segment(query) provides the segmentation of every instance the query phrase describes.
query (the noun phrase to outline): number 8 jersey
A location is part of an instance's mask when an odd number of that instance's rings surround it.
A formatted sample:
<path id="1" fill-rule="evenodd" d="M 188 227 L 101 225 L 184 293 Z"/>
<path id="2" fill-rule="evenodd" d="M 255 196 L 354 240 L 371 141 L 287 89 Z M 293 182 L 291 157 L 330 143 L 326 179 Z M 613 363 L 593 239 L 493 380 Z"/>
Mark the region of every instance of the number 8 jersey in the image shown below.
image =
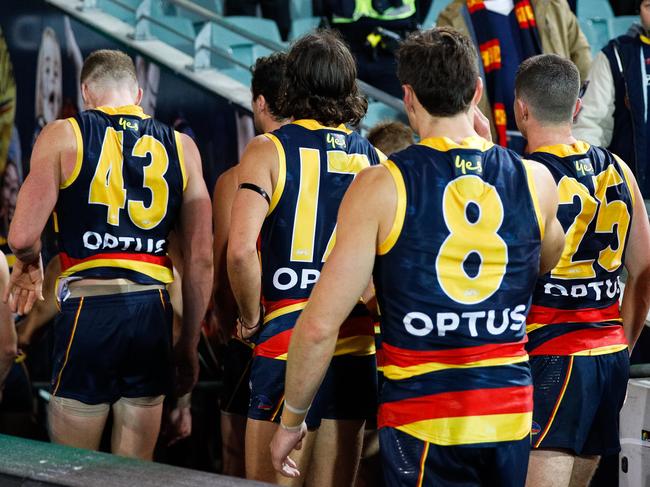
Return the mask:
<path id="1" fill-rule="evenodd" d="M 125 278 L 141 284 L 167 283 L 173 280 L 170 260 L 167 256 L 167 238 L 177 219 L 181 205 L 186 178 L 184 172 L 182 147 L 179 134 L 169 127 L 145 115 L 139 106 L 105 107 L 85 111 L 70 120 L 77 140 L 77 159 L 72 175 L 61 184 L 55 215 L 55 229 L 58 233 L 62 277 Z"/>
<path id="2" fill-rule="evenodd" d="M 379 420 L 380 427 L 392 427 L 419 439 L 439 445 L 468 445 L 520 440 L 530 433 L 532 417 L 532 386 L 525 348 L 525 321 L 538 272 L 543 228 L 529 163 L 515 154 L 475 136 L 457 144 L 446 138 L 431 138 L 394 155 L 386 164 L 393 178 L 398 196 L 398 206 L 392 230 L 378 250 L 373 274 L 381 316 L 385 382 L 382 392 Z"/>
<path id="3" fill-rule="evenodd" d="M 529 337 L 528 350 L 531 355 L 597 355 L 616 352 L 627 348 L 619 310 L 620 287 L 619 282 L 633 207 L 633 197 L 625 173 L 616 156 L 604 149 L 578 142 L 572 145 L 558 145 L 539 148 L 529 157 L 542 163 L 549 169 L 557 183 L 559 199 L 558 218 L 566 234 L 566 243 L 560 260 L 555 268 L 538 281 L 527 326 Z"/>

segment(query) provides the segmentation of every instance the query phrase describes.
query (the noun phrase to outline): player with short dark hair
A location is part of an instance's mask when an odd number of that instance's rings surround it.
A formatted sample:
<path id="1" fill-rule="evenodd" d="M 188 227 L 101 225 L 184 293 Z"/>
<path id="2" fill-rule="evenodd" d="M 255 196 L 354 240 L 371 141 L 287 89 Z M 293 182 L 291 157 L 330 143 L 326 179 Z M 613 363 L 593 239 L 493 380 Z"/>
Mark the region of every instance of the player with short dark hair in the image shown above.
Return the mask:
<path id="1" fill-rule="evenodd" d="M 522 62 L 516 79 L 515 112 L 518 125 L 532 152 L 529 157 L 547 167 L 558 185 L 559 201 L 558 218 L 567 234 L 566 244 L 558 264 L 538 280 L 527 322 L 528 344 L 534 387 L 534 412 L 528 486 L 588 486 L 601 456 L 619 452 L 619 415 L 625 396 L 629 371 L 629 354 L 643 327 L 650 300 L 650 232 L 646 210 L 636 180 L 627 165 L 617 156 L 606 150 L 575 139 L 572 133 L 573 118 L 580 108 L 578 70 L 572 62 L 555 55 L 541 55 Z M 619 307 L 623 266 L 628 273 L 623 302 Z"/>
<path id="2" fill-rule="evenodd" d="M 452 29 L 440 28 L 413 34 L 400 46 L 398 71 L 404 90 L 404 104 L 411 125 L 422 141 L 394 155 L 380 167 L 362 170 L 345 196 L 339 212 L 337 243 L 295 328 L 288 354 L 285 402 L 293 407 L 282 412 L 282 425 L 270 444 L 275 468 L 286 476 L 298 476 L 299 470 L 289 454 L 304 436 L 303 422 L 331 356 L 339 327 L 372 273 L 380 309 L 385 382 L 381 392 L 378 423 L 386 483 L 391 486 L 499 485 L 523 486 L 526 476 L 532 408 L 532 386 L 525 348 L 525 320 L 537 276 L 555 265 L 562 249 L 563 235 L 555 214 L 558 202 L 554 182 L 546 169 L 478 136 L 474 128 L 475 110 L 483 90 L 471 41 Z"/>
<path id="3" fill-rule="evenodd" d="M 52 122 L 40 133 L 32 153 L 29 174 L 20 191 L 8 241 L 17 258 L 5 297 L 19 313 L 28 313 L 37 297 L 41 299 L 43 274 L 40 256 L 40 237 L 47 220 L 54 210 L 62 271 L 57 295 L 62 308 L 55 326 L 54 361 L 49 418 L 50 436 L 54 442 L 97 450 L 109 412 L 113 412 L 112 449 L 116 454 L 151 459 L 159 430 L 164 396 L 172 393 L 175 371 L 176 393 L 181 396 L 191 390 L 198 377 L 197 343 L 212 284 L 210 202 L 201 171 L 200 154 L 190 138 L 147 116 L 138 105 L 142 97 L 131 58 L 121 51 L 101 50 L 89 54 L 81 73 L 81 88 L 86 110 L 73 118 Z M 183 325 L 180 337 L 172 351 L 172 309 L 165 286 L 173 280 L 171 261 L 167 256 L 168 234 L 176 227 L 183 250 Z"/>
<path id="4" fill-rule="evenodd" d="M 387 155 L 397 152 L 406 148 L 414 143 L 413 132 L 411 128 L 398 121 L 381 122 L 370 129 L 367 135 L 369 142 Z"/>
<path id="5" fill-rule="evenodd" d="M 227 275 L 226 253 L 232 205 L 237 189 L 236 165 L 224 172 L 218 179 L 214 189 L 213 202 L 214 242 L 214 291 L 216 323 L 221 336 L 230 337 L 226 346 L 223 359 L 223 378 L 224 386 L 221 400 L 222 472 L 227 475 L 245 478 L 245 436 L 246 422 L 250 397 L 249 385 L 252 356 L 252 344 L 238 337 L 235 328 L 237 313 L 237 308 Z M 252 70 L 251 88 L 253 120 L 257 131 L 261 133 L 268 133 L 278 129 L 290 121 L 281 116 L 278 104 L 280 91 L 284 80 L 286 53 L 276 53 L 266 57 L 258 58 Z"/>
<path id="6" fill-rule="evenodd" d="M 379 163 L 380 155 L 364 138 L 347 128 L 345 124 L 357 124 L 364 115 L 367 103 L 357 89 L 355 61 L 344 44 L 333 32 L 320 31 L 297 40 L 287 55 L 285 83 L 279 96 L 282 115 L 294 121 L 270 133 L 259 136 L 250 143 L 237 168 L 238 188 L 233 205 L 227 255 L 229 278 L 239 310 L 238 326 L 241 334 L 255 343 L 251 377 L 251 396 L 246 435 L 246 472 L 248 478 L 276 482 L 288 482 L 273 471 L 268 452 L 268 444 L 278 425 L 281 411 L 293 408 L 284 399 L 284 379 L 287 348 L 297 316 L 307 303 L 307 299 L 336 240 L 336 214 L 344 193 L 358 172 L 365 167 Z M 310 432 L 305 440 L 300 463 L 306 473 L 305 477 L 290 481 L 294 485 L 305 482 L 325 486 L 351 485 L 356 475 L 364 423 L 376 411 L 376 367 L 374 355 L 373 326 L 370 314 L 360 301 L 360 291 L 355 297 L 356 305 L 342 328 L 334 358 L 307 422 Z"/>

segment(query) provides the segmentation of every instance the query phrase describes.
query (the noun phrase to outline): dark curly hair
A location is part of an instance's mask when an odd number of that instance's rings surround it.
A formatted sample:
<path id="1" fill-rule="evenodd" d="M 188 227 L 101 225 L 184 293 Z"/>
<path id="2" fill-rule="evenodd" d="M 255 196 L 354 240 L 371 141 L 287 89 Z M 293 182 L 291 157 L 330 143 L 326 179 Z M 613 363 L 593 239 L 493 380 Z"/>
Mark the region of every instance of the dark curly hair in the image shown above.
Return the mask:
<path id="1" fill-rule="evenodd" d="M 253 100 L 256 100 L 260 95 L 264 96 L 270 112 L 275 118 L 281 119 L 281 111 L 279 105 L 279 94 L 282 88 L 284 78 L 286 62 L 286 54 L 282 52 L 277 52 L 265 57 L 261 57 L 257 59 L 252 69 L 252 75 L 251 88 Z"/>
<path id="2" fill-rule="evenodd" d="M 469 38 L 454 29 L 446 27 L 440 27 L 429 30 L 414 32 L 401 45 L 397 53 L 398 63 L 397 76 L 403 85 L 410 85 L 422 106 L 433 116 L 448 117 L 467 111 L 474 96 L 478 76 L 478 60 L 475 48 Z"/>
<path id="3" fill-rule="evenodd" d="M 367 100 L 360 94 L 356 81 L 356 63 L 347 46 L 333 30 L 320 30 L 300 38 L 292 47 L 287 55 L 285 81 L 280 97 L 280 108 L 285 118 L 304 119 L 313 119 L 326 126 L 337 126 L 341 124 L 357 125 L 367 112 Z"/>

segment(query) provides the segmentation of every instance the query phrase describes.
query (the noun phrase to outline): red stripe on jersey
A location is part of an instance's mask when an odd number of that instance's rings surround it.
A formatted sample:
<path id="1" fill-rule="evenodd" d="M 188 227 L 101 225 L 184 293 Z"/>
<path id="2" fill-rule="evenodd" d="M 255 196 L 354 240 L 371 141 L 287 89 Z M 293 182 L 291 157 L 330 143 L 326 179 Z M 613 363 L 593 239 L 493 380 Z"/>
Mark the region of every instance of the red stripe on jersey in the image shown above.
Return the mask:
<path id="1" fill-rule="evenodd" d="M 424 420 L 443 418 L 506 414 L 531 412 L 533 408 L 533 385 L 483 389 L 453 392 L 446 392 L 380 404 L 378 427 L 396 427 Z"/>
<path id="2" fill-rule="evenodd" d="M 584 351 L 615 345 L 628 345 L 622 325 L 611 325 L 584 329 L 570 332 L 544 342 L 533 350 L 529 351 L 529 355 L 569 355 Z"/>
<path id="3" fill-rule="evenodd" d="M 421 351 L 398 348 L 383 341 L 382 347 L 384 356 L 384 365 L 394 365 L 400 367 L 407 367 L 426 363 L 435 362 L 449 364 L 462 364 L 494 358 L 516 357 L 526 355 L 525 344 L 528 338 L 525 338 L 519 342 L 500 344 L 492 344 L 479 346 L 433 351 Z"/>
<path id="4" fill-rule="evenodd" d="M 143 262 L 159 265 L 164 267 L 171 268 L 172 266 L 171 260 L 166 256 L 158 256 L 142 253 L 137 254 L 131 253 L 105 253 L 97 254 L 81 259 L 71 257 L 63 251 L 59 253 L 62 271 L 81 263 L 102 259 L 119 260 L 127 260 Z"/>
<path id="5" fill-rule="evenodd" d="M 588 308 L 569 310 L 532 305 L 527 319 L 528 324 L 586 323 L 591 322 L 595 323 L 619 319 L 620 315 L 619 303 L 616 302 L 609 306 L 604 308 Z"/>
<path id="6" fill-rule="evenodd" d="M 256 345 L 254 349 L 254 356 L 257 356 L 269 358 L 276 358 L 287 353 L 292 334 L 293 329 L 289 329 L 275 335 L 262 343 Z"/>
<path id="7" fill-rule="evenodd" d="M 264 300 L 265 314 L 267 315 L 273 312 L 282 308 L 290 306 L 296 304 L 305 302 L 309 299 L 304 298 L 302 299 L 288 299 L 273 301 Z"/>

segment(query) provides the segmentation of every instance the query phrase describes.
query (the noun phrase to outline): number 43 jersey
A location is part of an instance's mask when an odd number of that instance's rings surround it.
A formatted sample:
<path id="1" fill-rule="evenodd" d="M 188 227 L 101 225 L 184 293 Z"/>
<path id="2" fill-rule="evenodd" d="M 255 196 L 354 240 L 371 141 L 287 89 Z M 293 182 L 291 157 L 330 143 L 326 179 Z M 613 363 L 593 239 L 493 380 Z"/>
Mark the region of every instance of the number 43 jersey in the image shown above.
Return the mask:
<path id="1" fill-rule="evenodd" d="M 177 219 L 182 202 L 184 186 L 186 181 L 180 135 L 169 127 L 145 115 L 139 106 L 103 107 L 86 111 L 69 120 L 76 135 L 77 147 L 77 159 L 73 174 L 61 184 L 55 215 L 63 277 L 124 278 L 143 284 L 167 283 L 173 280 L 170 260 L 167 256 L 167 238 Z"/>
<path id="2" fill-rule="evenodd" d="M 474 136 L 457 144 L 446 138 L 431 138 L 394 155 L 386 164 L 394 180 L 398 198 L 397 212 L 391 232 L 378 249 L 373 273 L 381 316 L 385 382 L 382 391 L 378 425 L 398 429 L 419 439 L 439 445 L 488 445 L 498 442 L 520 440 L 530 433 L 532 417 L 532 382 L 525 349 L 525 321 L 538 272 L 543 227 L 530 164 L 514 153 Z"/>
<path id="3" fill-rule="evenodd" d="M 558 218 L 566 234 L 566 244 L 559 262 L 551 272 L 541 277 L 537 284 L 527 325 L 529 337 L 528 350 L 531 355 L 597 355 L 616 352 L 627 348 L 619 310 L 620 287 L 619 283 L 633 207 L 633 196 L 623 168 L 615 155 L 603 149 L 579 141 L 572 145 L 558 145 L 539 148 L 529 157 L 545 165 L 551 172 L 558 185 L 559 204 Z"/>

